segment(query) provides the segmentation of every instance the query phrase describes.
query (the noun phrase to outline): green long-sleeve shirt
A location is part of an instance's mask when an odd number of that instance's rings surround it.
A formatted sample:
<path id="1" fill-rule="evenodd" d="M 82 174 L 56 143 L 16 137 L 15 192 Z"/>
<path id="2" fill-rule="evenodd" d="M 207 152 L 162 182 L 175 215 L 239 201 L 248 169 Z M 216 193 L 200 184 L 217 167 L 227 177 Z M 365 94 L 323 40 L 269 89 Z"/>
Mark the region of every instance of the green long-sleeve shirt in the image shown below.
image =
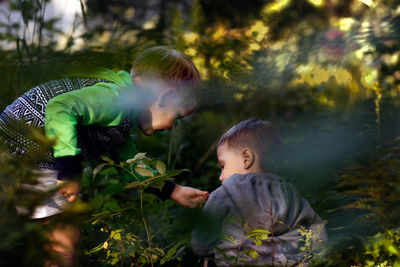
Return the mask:
<path id="1" fill-rule="evenodd" d="M 110 70 L 105 70 L 101 77 L 113 82 L 111 83 L 102 82 L 91 86 L 59 95 L 51 99 L 47 104 L 45 115 L 45 131 L 47 136 L 56 139 L 54 147 L 54 158 L 79 155 L 81 151 L 77 144 L 77 125 L 87 126 L 89 125 L 104 126 L 108 127 L 120 125 L 127 116 L 132 116 L 133 121 L 137 113 L 130 107 L 126 107 L 122 105 L 122 98 L 135 90 L 132 80 L 128 72 L 122 71 L 115 73 Z"/>

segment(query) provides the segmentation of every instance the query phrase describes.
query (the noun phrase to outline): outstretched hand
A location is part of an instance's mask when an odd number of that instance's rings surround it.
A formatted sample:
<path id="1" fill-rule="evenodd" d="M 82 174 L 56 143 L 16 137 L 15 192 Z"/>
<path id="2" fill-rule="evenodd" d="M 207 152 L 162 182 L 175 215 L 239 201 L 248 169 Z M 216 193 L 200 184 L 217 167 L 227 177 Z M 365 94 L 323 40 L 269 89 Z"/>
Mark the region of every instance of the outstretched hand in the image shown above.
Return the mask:
<path id="1" fill-rule="evenodd" d="M 62 187 L 58 190 L 59 193 L 63 195 L 67 198 L 68 202 L 74 202 L 77 198 L 80 191 L 80 183 L 75 181 L 69 181 L 57 180 L 57 186 L 58 186 Z"/>
<path id="2" fill-rule="evenodd" d="M 204 204 L 207 200 L 209 196 L 209 192 L 199 190 L 191 187 L 183 186 L 176 184 L 174 190 L 171 195 L 171 199 L 174 200 L 181 205 L 190 208 L 200 207 L 204 205 Z"/>

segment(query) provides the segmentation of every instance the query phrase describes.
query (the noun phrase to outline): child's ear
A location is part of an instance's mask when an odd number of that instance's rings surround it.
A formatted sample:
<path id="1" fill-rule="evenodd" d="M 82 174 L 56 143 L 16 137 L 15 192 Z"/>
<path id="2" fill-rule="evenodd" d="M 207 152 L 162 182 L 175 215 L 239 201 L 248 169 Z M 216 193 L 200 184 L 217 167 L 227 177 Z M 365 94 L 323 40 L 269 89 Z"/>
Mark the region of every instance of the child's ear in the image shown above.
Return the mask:
<path id="1" fill-rule="evenodd" d="M 164 107 L 173 100 L 176 96 L 176 91 L 172 89 L 168 89 L 164 91 L 161 94 L 159 106 L 162 107 Z"/>
<path id="2" fill-rule="evenodd" d="M 242 151 L 241 155 L 243 160 L 243 165 L 244 169 L 248 170 L 254 164 L 255 160 L 255 156 L 254 152 L 250 149 L 246 148 L 245 147 Z"/>

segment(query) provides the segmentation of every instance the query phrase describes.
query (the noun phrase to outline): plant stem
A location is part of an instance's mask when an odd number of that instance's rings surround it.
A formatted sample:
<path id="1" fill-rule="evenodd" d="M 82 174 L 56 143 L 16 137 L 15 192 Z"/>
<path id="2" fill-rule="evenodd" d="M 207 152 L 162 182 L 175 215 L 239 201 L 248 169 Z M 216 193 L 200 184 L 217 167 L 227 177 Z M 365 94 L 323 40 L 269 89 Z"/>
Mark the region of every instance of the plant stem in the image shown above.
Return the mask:
<path id="1" fill-rule="evenodd" d="M 173 125 L 173 129 L 172 127 L 170 137 L 169 147 L 168 154 L 167 167 L 169 170 L 171 165 L 172 151 L 173 137 L 175 122 Z"/>
<path id="2" fill-rule="evenodd" d="M 151 245 L 151 241 L 148 227 L 144 216 L 143 205 L 143 189 L 141 189 L 140 192 L 140 204 L 141 214 L 145 229 L 147 238 L 148 244 L 150 251 L 150 262 L 152 267 L 154 266 L 153 264 L 151 250 L 152 250 Z"/>
<path id="3" fill-rule="evenodd" d="M 110 164 L 108 165 L 113 166 L 121 168 L 126 171 L 139 182 L 141 182 L 136 176 L 133 171 L 132 169 L 132 165 L 130 166 L 130 170 L 124 167 L 113 163 L 114 164 Z"/>
<path id="4" fill-rule="evenodd" d="M 376 83 L 373 88 L 375 92 L 375 101 L 374 99 L 375 105 L 376 123 L 376 127 L 378 143 L 379 147 L 381 144 L 381 135 L 382 137 L 381 130 L 381 107 L 382 91 L 379 85 L 379 83 Z"/>
<path id="5" fill-rule="evenodd" d="M 84 25 L 87 31 L 88 27 L 87 18 L 86 14 L 85 5 L 83 1 L 81 0 L 80 1 L 80 3 L 82 14 Z"/>
<path id="6" fill-rule="evenodd" d="M 239 259 L 241 246 L 242 246 L 246 235 L 246 232 L 247 230 L 245 226 L 243 229 L 243 235 L 240 241 L 239 245 L 237 249 L 237 253 L 235 261 L 235 264 L 237 264 Z"/>
<path id="7" fill-rule="evenodd" d="M 270 201 L 270 208 L 271 224 L 271 240 L 272 256 L 272 266 L 274 266 L 274 234 L 273 236 L 274 232 L 273 225 L 274 225 L 274 221 L 272 209 L 272 201 Z"/>

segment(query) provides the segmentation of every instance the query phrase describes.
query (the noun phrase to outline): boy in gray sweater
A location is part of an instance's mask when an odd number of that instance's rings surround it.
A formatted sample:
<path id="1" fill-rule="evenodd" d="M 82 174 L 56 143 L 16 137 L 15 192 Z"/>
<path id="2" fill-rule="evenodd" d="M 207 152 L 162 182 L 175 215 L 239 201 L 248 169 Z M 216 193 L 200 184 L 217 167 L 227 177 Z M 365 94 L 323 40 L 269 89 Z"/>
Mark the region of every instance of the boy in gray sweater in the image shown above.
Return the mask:
<path id="1" fill-rule="evenodd" d="M 315 212 L 307 201 L 299 193 L 292 184 L 286 182 L 277 176 L 269 172 L 268 167 L 281 143 L 277 130 L 271 123 L 256 119 L 250 119 L 241 122 L 233 127 L 221 137 L 217 147 L 218 162 L 221 169 L 221 174 L 219 178 L 222 182 L 221 186 L 212 193 L 203 209 L 203 214 L 212 220 L 217 226 L 217 230 L 212 231 L 199 227 L 192 233 L 192 248 L 197 255 L 206 258 L 213 258 L 213 261 L 208 262 L 208 266 L 252 265 L 263 266 L 293 266 L 304 262 L 305 252 L 301 250 L 301 235 L 298 230 L 302 227 L 314 235 L 314 242 L 318 243 L 327 239 L 323 221 Z"/>

